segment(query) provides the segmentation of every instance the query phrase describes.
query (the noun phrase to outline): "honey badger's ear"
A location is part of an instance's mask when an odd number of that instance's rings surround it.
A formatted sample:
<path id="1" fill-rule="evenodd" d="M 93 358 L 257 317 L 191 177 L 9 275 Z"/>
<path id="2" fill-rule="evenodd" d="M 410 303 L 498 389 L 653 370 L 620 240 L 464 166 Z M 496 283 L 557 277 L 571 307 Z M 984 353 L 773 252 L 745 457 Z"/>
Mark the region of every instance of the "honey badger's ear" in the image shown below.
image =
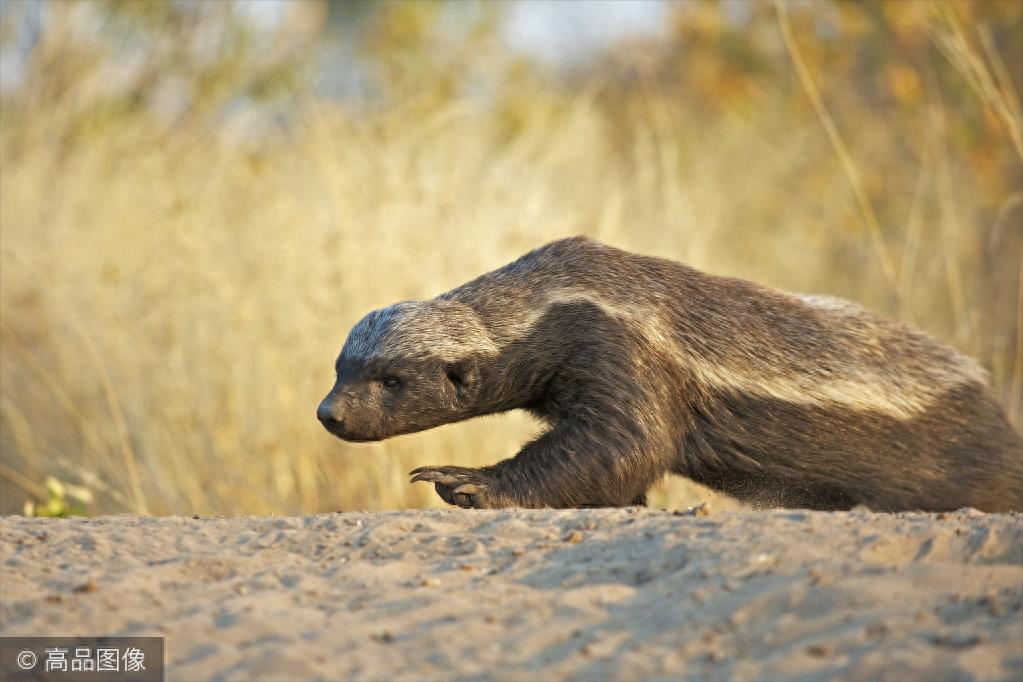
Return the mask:
<path id="1" fill-rule="evenodd" d="M 445 374 L 450 383 L 457 389 L 461 389 L 464 384 L 464 374 L 460 365 L 456 364 L 450 364 L 445 367 Z"/>
<path id="2" fill-rule="evenodd" d="M 447 363 L 444 369 L 446 378 L 451 384 L 459 397 L 464 397 L 470 393 L 475 387 L 477 383 L 477 372 L 475 360 L 467 359 L 462 361 Z"/>

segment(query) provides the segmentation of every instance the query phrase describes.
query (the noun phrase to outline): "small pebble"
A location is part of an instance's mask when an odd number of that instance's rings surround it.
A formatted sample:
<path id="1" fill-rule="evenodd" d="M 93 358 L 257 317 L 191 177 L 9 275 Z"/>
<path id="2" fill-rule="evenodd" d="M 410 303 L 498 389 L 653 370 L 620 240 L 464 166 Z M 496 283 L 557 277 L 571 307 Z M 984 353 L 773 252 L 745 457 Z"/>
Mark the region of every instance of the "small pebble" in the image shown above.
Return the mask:
<path id="1" fill-rule="evenodd" d="M 571 530 L 563 539 L 566 543 L 573 544 L 577 544 L 583 541 L 584 537 L 583 533 L 578 530 Z"/>
<path id="2" fill-rule="evenodd" d="M 831 650 L 827 645 L 821 644 L 811 644 L 806 647 L 806 653 L 812 656 L 819 657 L 824 657 L 829 655 Z"/>

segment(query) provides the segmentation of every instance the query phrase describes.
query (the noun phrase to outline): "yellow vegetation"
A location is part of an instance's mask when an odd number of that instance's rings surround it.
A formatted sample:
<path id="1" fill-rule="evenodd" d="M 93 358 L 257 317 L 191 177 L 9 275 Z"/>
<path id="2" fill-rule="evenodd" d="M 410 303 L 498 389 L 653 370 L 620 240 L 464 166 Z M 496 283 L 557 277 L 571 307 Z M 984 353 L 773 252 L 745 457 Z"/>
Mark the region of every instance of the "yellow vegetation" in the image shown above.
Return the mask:
<path id="1" fill-rule="evenodd" d="M 81 5 L 56 5 L 29 63 L 26 85 L 3 95 L 0 238 L 2 511 L 17 511 L 49 475 L 95 492 L 91 512 L 271 513 L 441 505 L 429 487 L 407 485 L 406 471 L 423 464 L 480 464 L 509 456 L 537 426 L 521 415 L 494 417 L 372 445 L 347 445 L 331 438 L 313 417 L 317 403 L 333 382 L 332 362 L 350 326 L 369 310 L 398 300 L 432 296 L 555 238 L 584 232 L 616 245 L 793 290 L 839 295 L 916 324 L 982 361 L 1018 427 L 1023 389 L 1020 290 L 1023 208 L 1020 106 L 1023 18 L 1021 3 L 799 3 L 780 13 L 769 3 L 749 3 L 739 20 L 714 3 L 672 6 L 670 35 L 660 41 L 634 41 L 571 73 L 557 73 L 501 49 L 493 6 L 476 6 L 458 40 L 445 38 L 445 5 L 392 3 L 376 7 L 338 39 L 372 68 L 373 94 L 362 99 L 325 97 L 312 88 L 311 52 L 336 37 L 315 4 L 267 57 L 244 32 L 226 33 L 214 57 L 196 58 L 189 23 L 168 4 L 147 14 L 135 6 L 86 3 L 154 46 L 125 88 L 112 88 L 109 68 L 127 63 L 111 45 L 77 30 Z M 156 106 L 175 83 L 186 85 L 187 107 Z"/>

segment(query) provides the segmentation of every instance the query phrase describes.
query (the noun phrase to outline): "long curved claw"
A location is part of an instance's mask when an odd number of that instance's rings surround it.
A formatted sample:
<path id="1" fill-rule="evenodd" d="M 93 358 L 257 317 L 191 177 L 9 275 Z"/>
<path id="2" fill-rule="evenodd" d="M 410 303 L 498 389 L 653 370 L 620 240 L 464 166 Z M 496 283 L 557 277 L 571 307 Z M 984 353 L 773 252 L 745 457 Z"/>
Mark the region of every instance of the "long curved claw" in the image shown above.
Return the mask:
<path id="1" fill-rule="evenodd" d="M 410 472 L 412 477 L 411 482 L 428 481 L 426 482 L 442 483 L 446 485 L 456 485 L 460 483 L 464 483 L 471 477 L 480 475 L 478 471 L 470 468 L 450 466 L 427 466 L 425 467 L 420 467 Z"/>
<path id="2" fill-rule="evenodd" d="M 429 482 L 434 483 L 437 494 L 446 502 L 464 508 L 475 508 L 487 506 L 483 498 L 487 490 L 486 474 L 478 469 L 453 466 L 426 466 L 415 469 L 409 473 L 411 477 L 411 483 L 422 482 Z"/>
<path id="3" fill-rule="evenodd" d="M 424 467 L 422 471 L 417 469 L 418 473 L 414 472 L 410 482 L 413 483 L 422 481 L 427 482 L 439 483 L 452 486 L 458 484 L 460 480 L 458 477 L 449 473 L 428 467 Z"/>

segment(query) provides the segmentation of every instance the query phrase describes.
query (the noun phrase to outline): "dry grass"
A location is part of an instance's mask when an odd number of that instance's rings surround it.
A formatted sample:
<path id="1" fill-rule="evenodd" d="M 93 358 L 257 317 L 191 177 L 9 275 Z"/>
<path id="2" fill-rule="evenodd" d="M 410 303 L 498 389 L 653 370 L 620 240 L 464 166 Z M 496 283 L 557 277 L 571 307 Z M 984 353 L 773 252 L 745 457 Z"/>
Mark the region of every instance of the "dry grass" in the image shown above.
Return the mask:
<path id="1" fill-rule="evenodd" d="M 817 95 L 831 107 L 846 159 L 840 159 L 794 72 L 770 12 L 756 26 L 771 46 L 773 76 L 749 76 L 746 100 L 709 109 L 680 98 L 659 80 L 586 79 L 581 87 L 562 86 L 511 68 L 493 99 L 441 94 L 396 82 L 384 108 L 360 114 L 297 89 L 287 92 L 288 132 L 242 142 L 203 121 L 168 124 L 144 113 L 83 113 L 84 85 L 33 89 L 6 104 L 0 132 L 2 173 L 0 284 L 3 383 L 0 392 L 3 511 L 12 512 L 49 475 L 88 486 L 98 497 L 92 511 L 128 510 L 155 513 L 279 513 L 440 505 L 429 488 L 407 486 L 405 471 L 427 463 L 481 464 L 511 455 L 536 426 L 519 414 L 488 418 L 373 445 L 351 446 L 329 438 L 313 417 L 316 404 L 332 383 L 332 361 L 349 327 L 369 309 L 402 299 L 432 296 L 551 239 L 581 232 L 629 248 L 790 289 L 842 295 L 917 324 L 983 361 L 1018 426 L 1023 356 L 1020 346 L 1021 211 L 1018 96 L 990 38 L 970 48 L 971 24 L 951 30 L 938 14 L 917 17 L 927 42 L 971 57 L 958 65 L 982 95 L 952 95 L 937 79 L 909 103 L 872 102 L 851 83 L 842 91 L 828 58 L 807 53 L 806 76 L 827 84 Z M 976 114 L 979 138 L 964 141 L 960 121 Z M 807 50 L 804 18 L 793 16 L 793 40 Z M 692 503 L 688 489 L 683 496 L 661 492 L 659 502 Z M 875 218 L 864 230 L 864 201 Z"/>

